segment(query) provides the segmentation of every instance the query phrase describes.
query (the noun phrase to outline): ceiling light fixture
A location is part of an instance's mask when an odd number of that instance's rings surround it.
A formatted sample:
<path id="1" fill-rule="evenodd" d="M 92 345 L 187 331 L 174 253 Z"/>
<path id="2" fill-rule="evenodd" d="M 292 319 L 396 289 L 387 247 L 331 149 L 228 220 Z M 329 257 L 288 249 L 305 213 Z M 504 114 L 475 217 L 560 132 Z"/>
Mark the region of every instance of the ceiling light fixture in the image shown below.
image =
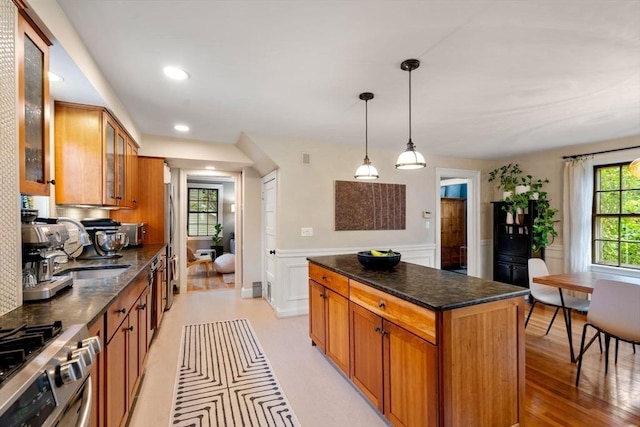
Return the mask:
<path id="1" fill-rule="evenodd" d="M 48 78 L 49 82 L 59 82 L 64 81 L 64 78 L 61 76 L 53 72 L 49 71 L 48 72 Z"/>
<path id="2" fill-rule="evenodd" d="M 185 71 L 177 67 L 169 66 L 168 66 L 163 69 L 164 74 L 168 77 L 174 80 L 185 80 L 189 78 L 189 74 Z"/>
<path id="3" fill-rule="evenodd" d="M 419 67 L 420 61 L 416 59 L 407 59 L 401 63 L 400 69 L 409 72 L 409 140 L 405 151 L 401 153 L 396 162 L 395 167 L 402 170 L 415 169 L 426 167 L 426 163 L 423 155 L 415 150 L 415 146 L 412 141 L 411 136 L 411 72 Z"/>
<path id="4" fill-rule="evenodd" d="M 629 164 L 629 169 L 632 175 L 636 177 L 640 178 L 640 158 L 638 158 L 631 162 L 630 166 Z"/>
<path id="5" fill-rule="evenodd" d="M 365 155 L 363 163 L 361 166 L 359 166 L 355 173 L 355 179 L 366 180 L 378 179 L 379 177 L 378 173 L 375 167 L 371 163 L 368 157 L 368 101 L 374 98 L 374 94 L 369 92 L 359 94 L 359 99 L 364 100 L 365 102 Z"/>
<path id="6" fill-rule="evenodd" d="M 215 167 L 213 166 L 206 166 L 205 169 L 210 170 L 215 170 Z"/>
<path id="7" fill-rule="evenodd" d="M 190 130 L 189 126 L 181 124 L 176 124 L 174 127 L 174 129 L 180 132 L 187 132 Z"/>

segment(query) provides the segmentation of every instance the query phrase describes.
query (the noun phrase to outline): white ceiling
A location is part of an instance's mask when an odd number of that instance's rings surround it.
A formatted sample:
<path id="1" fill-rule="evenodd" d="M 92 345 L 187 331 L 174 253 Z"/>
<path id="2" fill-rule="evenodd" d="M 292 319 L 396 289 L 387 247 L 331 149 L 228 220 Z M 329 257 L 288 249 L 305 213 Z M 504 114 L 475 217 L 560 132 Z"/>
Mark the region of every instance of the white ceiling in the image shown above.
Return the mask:
<path id="1" fill-rule="evenodd" d="M 191 126 L 190 139 L 234 144 L 242 132 L 346 144 L 364 144 L 364 102 L 358 99 L 359 92 L 370 91 L 376 95 L 369 103 L 369 145 L 402 151 L 408 139 L 408 73 L 400 69 L 401 61 L 417 57 L 422 63 L 412 74 L 413 141 L 424 154 L 483 159 L 498 158 L 559 147 L 640 134 L 640 0 L 458 1 L 316 1 L 310 0 L 256 1 L 57 0 L 142 133 L 183 138 L 172 127 L 178 121 Z M 184 82 L 167 81 L 161 72 L 165 65 L 181 65 L 192 77 Z M 51 68 L 63 67 L 53 51 Z M 86 89 L 72 96 L 91 97 Z M 66 97 L 52 88 L 53 97 Z"/>

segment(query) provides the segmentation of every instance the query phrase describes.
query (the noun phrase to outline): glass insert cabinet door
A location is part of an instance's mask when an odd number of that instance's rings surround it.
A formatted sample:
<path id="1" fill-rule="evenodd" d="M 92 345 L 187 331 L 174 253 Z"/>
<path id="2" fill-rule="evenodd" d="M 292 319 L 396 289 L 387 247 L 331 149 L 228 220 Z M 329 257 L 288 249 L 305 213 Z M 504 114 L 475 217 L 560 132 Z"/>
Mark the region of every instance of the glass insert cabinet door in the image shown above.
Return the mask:
<path id="1" fill-rule="evenodd" d="M 16 54 L 18 62 L 18 104 L 19 126 L 20 178 L 20 192 L 24 194 L 49 196 L 50 192 L 50 183 L 49 134 L 49 85 L 48 81 L 49 55 L 49 42 L 31 24 L 29 19 L 20 14 L 18 21 L 18 32 L 16 48 Z"/>

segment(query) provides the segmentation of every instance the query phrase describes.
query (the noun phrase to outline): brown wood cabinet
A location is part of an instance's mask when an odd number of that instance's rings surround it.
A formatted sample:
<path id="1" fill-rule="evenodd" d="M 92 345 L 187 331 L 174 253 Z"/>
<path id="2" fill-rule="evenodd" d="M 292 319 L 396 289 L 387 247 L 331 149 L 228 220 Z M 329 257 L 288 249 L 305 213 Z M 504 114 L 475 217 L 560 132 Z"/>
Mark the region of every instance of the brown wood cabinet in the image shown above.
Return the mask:
<path id="1" fill-rule="evenodd" d="M 95 355 L 94 362 L 91 373 L 92 389 L 92 408 L 90 424 L 93 427 L 100 427 L 104 426 L 104 400 L 105 370 L 104 351 Z M 89 335 L 99 337 L 103 350 L 105 345 L 104 326 L 104 317 L 100 317 L 99 320 L 89 327 Z"/>
<path id="2" fill-rule="evenodd" d="M 125 150 L 125 164 L 126 166 L 125 177 L 131 177 L 131 179 L 125 179 L 126 188 L 125 189 L 125 206 L 133 209 L 137 207 L 138 193 L 138 154 L 137 156 L 138 148 L 134 141 L 130 138 L 127 139 Z"/>
<path id="3" fill-rule="evenodd" d="M 132 202 L 127 199 L 126 189 L 132 190 L 137 187 L 133 180 L 137 180 L 137 175 L 126 173 L 134 166 L 133 151 L 130 146 L 132 141 L 117 120 L 103 107 L 61 102 L 55 102 L 55 148 L 56 182 L 56 203 L 63 205 L 81 205 L 123 207 L 132 207 Z"/>
<path id="4" fill-rule="evenodd" d="M 325 353 L 345 374 L 349 374 L 349 335 L 348 318 L 349 314 L 348 297 L 348 282 L 345 277 L 325 269 L 311 265 L 310 270 L 309 291 L 311 308 L 310 313 L 310 335 L 312 342 L 319 346 Z"/>
<path id="5" fill-rule="evenodd" d="M 371 402 L 395 426 L 438 426 L 483 425 L 508 426 L 519 425 L 524 393 L 524 299 L 519 296 L 447 310 L 434 311 L 354 280 L 311 262 L 309 266 L 310 312 L 310 335 L 312 342 L 320 347 L 323 327 L 325 332 L 324 349 L 329 357 L 328 328 L 346 328 L 349 339 L 349 378 Z M 329 325 L 326 319 L 327 294 L 331 285 L 341 290 L 340 295 L 348 295 L 349 306 L 348 315 L 340 318 L 341 325 Z"/>
<path id="6" fill-rule="evenodd" d="M 136 158 L 137 176 L 137 186 L 138 186 L 135 209 L 128 209 L 113 211 L 110 213 L 110 217 L 115 220 L 122 222 L 142 222 L 146 223 L 146 228 L 145 243 L 165 243 L 164 182 L 164 159 L 160 158 L 140 156 Z"/>
<path id="7" fill-rule="evenodd" d="M 16 44 L 16 55 L 18 66 L 18 108 L 20 172 L 20 192 L 24 194 L 50 196 L 50 175 L 49 140 L 50 101 L 48 76 L 49 64 L 49 48 L 51 44 L 26 15 L 21 11 L 18 17 L 18 28 Z"/>
<path id="8" fill-rule="evenodd" d="M 466 249 L 466 234 L 466 200 L 454 198 L 441 198 L 441 268 L 458 267 L 466 264 Z"/>
<path id="9" fill-rule="evenodd" d="M 106 426 L 122 426 L 126 423 L 141 376 L 145 356 L 148 349 L 146 321 L 147 317 L 146 308 L 141 308 L 146 304 L 148 293 L 148 278 L 149 270 L 144 270 L 113 304 L 112 302 L 105 315 L 107 343 L 105 350 L 106 375 L 105 394 L 106 401 L 105 420 Z"/>

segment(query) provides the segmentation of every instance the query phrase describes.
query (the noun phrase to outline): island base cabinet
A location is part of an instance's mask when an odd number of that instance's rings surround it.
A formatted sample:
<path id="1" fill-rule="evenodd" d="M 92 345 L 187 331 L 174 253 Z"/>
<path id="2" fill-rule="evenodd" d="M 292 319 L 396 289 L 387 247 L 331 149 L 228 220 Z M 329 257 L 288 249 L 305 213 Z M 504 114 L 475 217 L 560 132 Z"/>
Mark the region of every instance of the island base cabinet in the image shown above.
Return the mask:
<path id="1" fill-rule="evenodd" d="M 128 400 L 127 379 L 127 357 L 128 335 L 126 329 L 129 323 L 125 320 L 118 331 L 114 334 L 105 349 L 106 361 L 107 366 L 106 373 L 106 425 L 110 427 L 117 427 L 124 424 L 128 410 L 127 404 Z"/>
<path id="2" fill-rule="evenodd" d="M 95 355 L 93 365 L 91 372 L 92 390 L 92 407 L 90 423 L 90 427 L 100 427 L 104 426 L 104 374 L 105 370 L 104 353 L 102 352 Z M 98 337 L 103 349 L 105 344 L 104 335 L 104 319 L 102 316 L 99 320 L 89 327 L 89 336 Z"/>
<path id="3" fill-rule="evenodd" d="M 354 303 L 350 303 L 351 343 L 351 380 L 371 402 L 395 426 L 438 426 L 436 350 L 436 346 Z"/>
<path id="4" fill-rule="evenodd" d="M 313 344 L 319 347 L 347 376 L 349 372 L 349 328 L 348 324 L 349 312 L 349 303 L 347 299 L 339 294 L 312 280 L 309 280 L 310 310 L 310 335 Z"/>
<path id="5" fill-rule="evenodd" d="M 388 321 L 383 321 L 384 337 L 383 341 L 384 361 L 384 413 L 394 426 L 438 426 L 437 391 L 436 346 L 424 340 Z"/>

